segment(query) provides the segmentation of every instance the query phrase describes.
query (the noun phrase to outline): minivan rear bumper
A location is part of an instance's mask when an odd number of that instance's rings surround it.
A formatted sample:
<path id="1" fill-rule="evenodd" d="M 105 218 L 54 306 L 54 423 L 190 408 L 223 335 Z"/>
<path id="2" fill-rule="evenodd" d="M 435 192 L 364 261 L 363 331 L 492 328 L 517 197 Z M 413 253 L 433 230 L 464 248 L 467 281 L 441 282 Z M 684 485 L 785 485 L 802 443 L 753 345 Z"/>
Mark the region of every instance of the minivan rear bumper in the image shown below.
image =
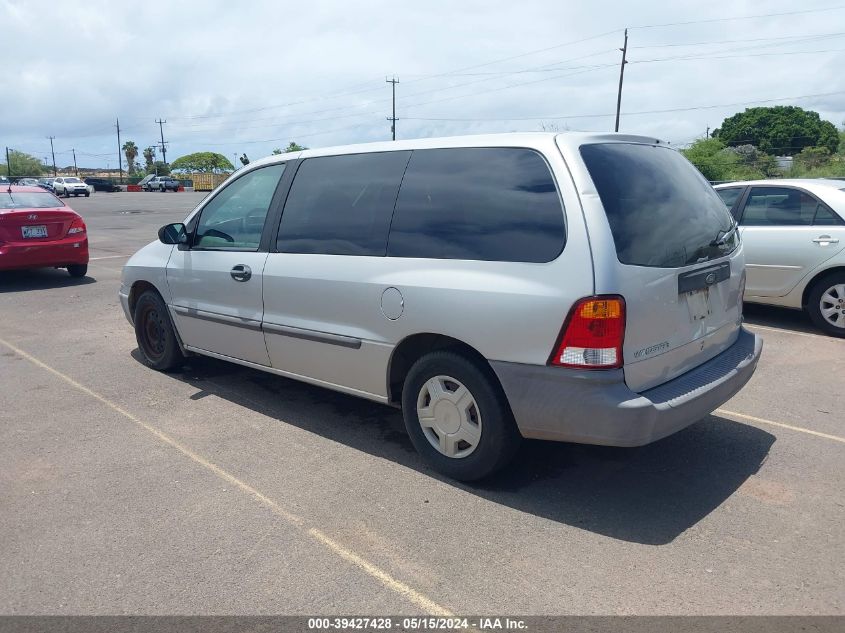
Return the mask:
<path id="1" fill-rule="evenodd" d="M 719 355 L 684 374 L 657 387 L 638 393 L 631 391 L 625 384 L 623 370 L 586 371 L 494 361 L 490 363 L 499 378 L 510 404 L 520 431 L 523 437 L 613 446 L 639 446 L 658 440 L 684 428 L 712 412 L 738 392 L 754 374 L 762 349 L 762 339 L 742 327 L 736 342 Z"/>

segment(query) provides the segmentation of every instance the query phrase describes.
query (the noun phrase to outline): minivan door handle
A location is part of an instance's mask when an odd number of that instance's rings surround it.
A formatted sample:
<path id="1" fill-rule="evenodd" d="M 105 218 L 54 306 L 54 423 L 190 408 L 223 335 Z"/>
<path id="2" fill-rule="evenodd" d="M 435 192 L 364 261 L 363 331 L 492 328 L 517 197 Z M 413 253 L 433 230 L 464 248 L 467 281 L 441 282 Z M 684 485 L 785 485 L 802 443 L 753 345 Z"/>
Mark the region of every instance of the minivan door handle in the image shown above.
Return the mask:
<path id="1" fill-rule="evenodd" d="M 829 235 L 822 235 L 817 238 L 812 240 L 815 243 L 822 245 L 835 244 L 839 244 L 839 239 L 833 238 Z"/>
<path id="2" fill-rule="evenodd" d="M 243 282 L 248 281 L 251 277 L 251 268 L 244 264 L 238 264 L 231 269 L 230 274 L 232 278 L 236 281 Z"/>

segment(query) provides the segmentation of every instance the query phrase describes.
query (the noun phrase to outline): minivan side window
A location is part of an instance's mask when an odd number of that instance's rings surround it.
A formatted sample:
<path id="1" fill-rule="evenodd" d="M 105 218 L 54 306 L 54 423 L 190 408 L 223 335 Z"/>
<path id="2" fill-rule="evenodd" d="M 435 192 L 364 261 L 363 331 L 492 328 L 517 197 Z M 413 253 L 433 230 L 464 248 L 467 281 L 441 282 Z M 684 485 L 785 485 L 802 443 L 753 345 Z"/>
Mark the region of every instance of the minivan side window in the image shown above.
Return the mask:
<path id="1" fill-rule="evenodd" d="M 285 166 L 281 163 L 259 168 L 245 174 L 230 183 L 205 205 L 201 211 L 193 243 L 194 248 L 221 250 L 257 250 L 259 245 L 269 207 Z"/>
<path id="2" fill-rule="evenodd" d="M 812 225 L 818 203 L 814 197 L 800 190 L 786 187 L 752 187 L 744 207 L 741 224 L 745 226 L 789 226 Z"/>
<path id="3" fill-rule="evenodd" d="M 549 263 L 561 253 L 565 242 L 565 222 L 561 200 L 548 165 L 540 154 L 533 150 L 518 148 L 457 148 L 449 149 L 414 150 L 402 183 L 390 231 L 387 256 L 400 257 Z"/>
<path id="4" fill-rule="evenodd" d="M 305 159 L 297 171 L 283 210 L 276 247 L 280 252 L 368 256 L 385 256 L 388 231 L 400 183 L 411 153 L 410 151 L 387 152 L 319 157 Z"/>

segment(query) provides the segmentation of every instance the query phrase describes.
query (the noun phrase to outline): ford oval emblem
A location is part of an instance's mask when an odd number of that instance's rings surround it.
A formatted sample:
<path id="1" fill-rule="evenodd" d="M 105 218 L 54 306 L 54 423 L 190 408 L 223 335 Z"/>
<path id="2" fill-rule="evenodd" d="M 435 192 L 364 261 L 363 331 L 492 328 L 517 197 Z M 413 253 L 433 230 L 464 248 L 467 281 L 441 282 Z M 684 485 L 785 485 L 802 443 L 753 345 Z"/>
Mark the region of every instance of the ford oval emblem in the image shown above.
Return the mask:
<path id="1" fill-rule="evenodd" d="M 716 282 L 717 278 L 716 273 L 710 272 L 705 278 L 705 283 L 708 285 L 712 285 Z"/>
<path id="2" fill-rule="evenodd" d="M 27 217 L 28 220 L 36 220 L 38 216 L 36 215 L 38 214 L 29 214 Z"/>

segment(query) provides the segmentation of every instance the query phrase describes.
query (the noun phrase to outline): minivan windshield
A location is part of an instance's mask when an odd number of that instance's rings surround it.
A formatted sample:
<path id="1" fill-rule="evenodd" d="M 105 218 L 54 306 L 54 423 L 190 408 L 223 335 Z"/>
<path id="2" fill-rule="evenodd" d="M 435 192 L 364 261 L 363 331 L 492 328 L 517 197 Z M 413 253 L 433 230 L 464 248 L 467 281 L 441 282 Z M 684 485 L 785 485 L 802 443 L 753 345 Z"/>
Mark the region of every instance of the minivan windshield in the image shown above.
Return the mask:
<path id="1" fill-rule="evenodd" d="M 709 183 L 680 153 L 665 147 L 628 143 L 602 143 L 583 145 L 580 150 L 603 205 L 614 240 L 619 261 L 624 264 L 641 266 L 674 268 L 707 261 L 726 255 L 736 248 L 739 240 L 733 219 L 725 205 Z"/>

